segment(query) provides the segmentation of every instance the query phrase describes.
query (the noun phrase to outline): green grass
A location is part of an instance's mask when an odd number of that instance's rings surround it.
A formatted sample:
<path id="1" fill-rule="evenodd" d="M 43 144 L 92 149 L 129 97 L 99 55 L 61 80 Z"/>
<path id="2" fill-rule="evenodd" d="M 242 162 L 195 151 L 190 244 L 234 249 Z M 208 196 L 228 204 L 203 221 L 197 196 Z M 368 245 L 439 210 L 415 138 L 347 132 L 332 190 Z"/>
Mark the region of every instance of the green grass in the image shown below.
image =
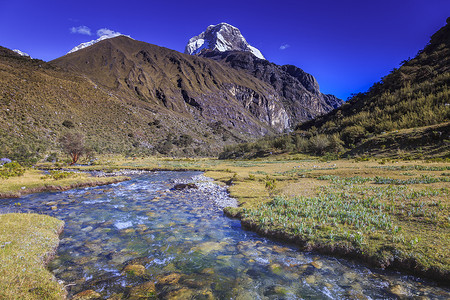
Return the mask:
<path id="1" fill-rule="evenodd" d="M 44 175 L 40 170 L 29 169 L 22 176 L 7 178 L 9 179 L 0 179 L 0 197 L 7 197 L 18 196 L 32 192 L 38 192 L 52 190 L 65 190 L 76 187 L 87 186 L 102 185 L 125 180 L 128 178 L 123 176 L 111 177 L 93 177 L 88 174 L 56 171 L 49 175 Z"/>
<path id="2" fill-rule="evenodd" d="M 257 227 L 261 232 L 280 232 L 291 237 L 295 237 L 314 247 L 326 244 L 349 248 L 384 262 L 394 259 L 401 260 L 414 259 L 422 272 L 436 267 L 443 272 L 450 272 L 450 258 L 448 254 L 450 247 L 450 220 L 449 191 L 448 187 L 410 189 L 405 185 L 394 185 L 378 186 L 365 184 L 373 178 L 353 177 L 342 178 L 338 176 L 324 175 L 317 179 L 328 180 L 331 184 L 320 186 L 318 195 L 313 197 L 300 196 L 296 197 L 277 196 L 271 201 L 256 207 L 242 209 L 241 216 L 246 223 Z M 420 181 L 416 184 L 426 184 L 427 182 Z"/>
<path id="3" fill-rule="evenodd" d="M 57 283 L 52 274 L 46 269 L 45 265 L 48 260 L 55 250 L 59 242 L 58 235 L 62 229 L 64 222 L 48 216 L 33 214 L 19 214 L 14 213 L 1 215 L 0 216 L 0 299 L 62 299 L 65 294 L 63 287 Z"/>

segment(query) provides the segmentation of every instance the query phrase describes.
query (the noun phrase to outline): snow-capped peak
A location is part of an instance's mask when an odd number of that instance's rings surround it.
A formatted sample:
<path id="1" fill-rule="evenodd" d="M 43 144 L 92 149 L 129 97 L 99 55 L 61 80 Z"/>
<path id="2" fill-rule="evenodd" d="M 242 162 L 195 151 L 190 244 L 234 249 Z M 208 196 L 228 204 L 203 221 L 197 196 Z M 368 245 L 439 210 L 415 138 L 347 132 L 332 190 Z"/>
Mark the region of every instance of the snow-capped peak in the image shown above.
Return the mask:
<path id="1" fill-rule="evenodd" d="M 21 51 L 22 50 L 14 49 L 12 51 L 22 56 L 28 57 L 31 58 L 31 57 L 30 55 L 26 53 Z"/>
<path id="2" fill-rule="evenodd" d="M 67 53 L 67 54 L 75 52 L 82 49 L 90 46 L 103 40 L 113 38 L 119 36 L 125 36 L 131 38 L 130 36 L 121 34 L 122 33 L 116 32 L 108 32 L 107 34 L 101 35 L 98 39 L 83 43 L 75 47 Z"/>
<path id="3" fill-rule="evenodd" d="M 197 36 L 191 38 L 186 46 L 185 51 L 186 54 L 197 55 L 204 49 L 215 50 L 222 52 L 233 50 L 250 52 L 257 57 L 261 59 L 265 59 L 261 52 L 256 48 L 250 45 L 242 35 L 239 29 L 227 23 L 220 23 L 220 24 L 208 26 L 206 30 Z"/>

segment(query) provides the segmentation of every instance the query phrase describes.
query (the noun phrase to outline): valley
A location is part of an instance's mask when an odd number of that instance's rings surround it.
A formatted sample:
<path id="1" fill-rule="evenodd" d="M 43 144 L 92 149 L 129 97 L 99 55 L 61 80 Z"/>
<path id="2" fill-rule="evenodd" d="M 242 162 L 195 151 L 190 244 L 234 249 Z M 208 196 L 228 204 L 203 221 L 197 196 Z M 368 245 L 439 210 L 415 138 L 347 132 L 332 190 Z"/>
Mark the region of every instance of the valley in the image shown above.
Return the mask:
<path id="1" fill-rule="evenodd" d="M 225 22 L 208 26 L 205 31 L 189 39 L 184 53 L 140 41 L 116 32 L 78 45 L 67 54 L 47 62 L 31 58 L 20 51 L 0 47 L 0 278 L 0 299 L 289 299 L 312 298 L 355 299 L 448 299 L 450 294 L 450 196 L 450 17 L 446 25 L 436 32 L 425 47 L 363 93 L 357 93 L 345 102 L 333 95 L 322 93 L 315 77 L 295 65 L 275 65 L 245 39 L 239 29 Z M 87 28 L 73 28 L 88 34 Z"/>

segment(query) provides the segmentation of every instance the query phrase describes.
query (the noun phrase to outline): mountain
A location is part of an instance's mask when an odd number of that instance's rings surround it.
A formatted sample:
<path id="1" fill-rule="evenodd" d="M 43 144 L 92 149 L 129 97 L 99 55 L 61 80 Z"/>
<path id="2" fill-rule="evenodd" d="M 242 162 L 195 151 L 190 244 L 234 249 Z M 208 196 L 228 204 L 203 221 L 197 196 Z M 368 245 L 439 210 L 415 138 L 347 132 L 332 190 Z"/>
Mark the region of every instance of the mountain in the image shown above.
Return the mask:
<path id="1" fill-rule="evenodd" d="M 272 152 L 295 151 L 322 154 L 326 152 L 346 153 L 344 155 L 367 155 L 410 158 L 450 157 L 450 18 L 447 18 L 447 24 L 434 34 L 427 45 L 414 58 L 403 61 L 402 65 L 373 85 L 367 92 L 354 95 L 351 99 L 335 110 L 306 122 L 299 124 L 294 133 L 269 139 L 263 139 L 251 144 L 229 147 L 221 154 L 223 158 L 262 155 Z M 255 72 L 262 74 L 261 69 L 253 68 Z M 310 88 L 314 87 L 314 82 L 310 81 Z"/>
<path id="2" fill-rule="evenodd" d="M 90 46 L 103 40 L 113 38 L 122 35 L 121 33 L 114 32 L 114 33 L 103 35 L 98 38 L 99 39 L 92 40 L 88 42 L 82 43 L 75 47 L 70 50 L 67 54 L 72 53 Z M 126 35 L 123 35 L 124 36 L 130 37 Z"/>
<path id="3" fill-rule="evenodd" d="M 220 60 L 194 55 L 183 54 L 176 51 L 142 42 L 122 35 L 101 40 L 48 63 L 23 57 L 8 49 L 1 47 L 0 57 L 0 156 L 9 157 L 20 154 L 24 157 L 36 157 L 58 149 L 58 139 L 64 132 L 77 130 L 84 133 L 91 148 L 97 152 L 143 153 L 147 154 L 158 153 L 187 156 L 218 154 L 224 146 L 286 131 L 299 122 L 321 114 L 333 109 L 333 98 L 321 94 L 313 77 L 296 68 L 280 67 L 258 58 L 249 52 L 241 51 L 228 51 L 221 54 L 248 57 L 249 70 Z M 260 64 L 266 68 L 265 76 L 248 71 Z M 275 69 L 273 76 L 269 76 L 270 67 Z"/>
<path id="4" fill-rule="evenodd" d="M 31 57 L 30 55 L 26 53 L 21 51 L 22 50 L 16 49 L 12 50 L 12 51 L 22 56 L 31 58 Z"/>
<path id="5" fill-rule="evenodd" d="M 54 60 L 51 64 L 85 76 L 103 88 L 116 94 L 122 99 L 133 100 L 140 100 L 154 110 L 175 113 L 191 119 L 204 120 L 208 122 L 220 122 L 226 126 L 252 136 L 256 136 L 268 133 L 281 132 L 289 127 L 291 122 L 276 92 L 268 85 L 242 71 L 235 70 L 212 60 L 180 53 L 176 51 L 142 42 L 122 36 L 105 40 L 86 48 Z"/>
<path id="6" fill-rule="evenodd" d="M 244 71 L 271 86 L 276 92 L 282 100 L 290 119 L 294 121 L 303 122 L 316 118 L 318 116 L 325 114 L 342 105 L 343 101 L 333 95 L 321 93 L 317 81 L 312 75 L 293 65 L 286 65 L 280 66 L 266 60 L 262 60 L 247 52 L 241 51 L 230 51 L 222 52 L 214 50 L 204 50 L 200 56 L 218 61 L 233 68 L 234 69 Z"/>
<path id="7" fill-rule="evenodd" d="M 208 59 L 187 55 L 168 49 L 133 40 L 124 36 L 107 39 L 48 63 L 23 57 L 7 48 L 0 48 L 0 145 L 0 157 L 8 157 L 22 160 L 38 157 L 58 149 L 58 139 L 64 132 L 76 130 L 85 134 L 89 146 L 97 152 L 136 153 L 159 153 L 184 156 L 217 154 L 224 145 L 253 139 L 258 136 L 283 130 L 289 126 L 288 117 L 272 88 L 253 77 Z"/>
<path id="8" fill-rule="evenodd" d="M 248 44 L 248 43 L 241 33 L 239 29 L 227 23 L 220 23 L 220 24 L 208 26 L 206 30 L 197 36 L 191 38 L 186 46 L 185 51 L 186 54 L 199 55 L 202 51 L 207 50 L 218 51 L 222 52 L 229 51 L 243 51 L 251 53 L 259 59 L 265 59 L 260 50 Z"/>

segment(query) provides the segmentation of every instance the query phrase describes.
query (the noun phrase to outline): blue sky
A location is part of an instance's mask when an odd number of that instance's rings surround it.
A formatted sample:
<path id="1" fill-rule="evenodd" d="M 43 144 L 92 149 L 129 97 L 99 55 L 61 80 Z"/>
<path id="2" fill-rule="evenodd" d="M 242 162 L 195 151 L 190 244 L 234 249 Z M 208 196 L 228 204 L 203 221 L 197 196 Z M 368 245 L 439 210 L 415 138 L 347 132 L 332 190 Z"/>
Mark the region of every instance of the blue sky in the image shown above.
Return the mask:
<path id="1" fill-rule="evenodd" d="M 360 1 L 341 0 L 289 1 L 285 0 L 271 1 L 222 1 L 138 1 L 134 0 L 120 1 L 36 1 L 24 0 L 18 1 L 0 0 L 0 45 L 12 49 L 20 49 L 33 57 L 48 61 L 61 56 L 77 45 L 97 38 L 96 33 L 99 29 L 107 29 L 129 35 L 135 39 L 183 52 L 188 39 L 205 30 L 208 25 L 226 22 L 239 28 L 249 43 L 259 49 L 268 60 L 278 64 L 293 64 L 314 75 L 318 81 L 322 91 L 346 99 L 351 93 L 364 92 L 374 83 L 408 57 L 414 57 L 418 51 L 424 47 L 433 33 L 446 24 L 446 18 L 450 16 L 450 0 L 399 0 Z M 87 35 L 87 27 L 92 35 Z"/>

